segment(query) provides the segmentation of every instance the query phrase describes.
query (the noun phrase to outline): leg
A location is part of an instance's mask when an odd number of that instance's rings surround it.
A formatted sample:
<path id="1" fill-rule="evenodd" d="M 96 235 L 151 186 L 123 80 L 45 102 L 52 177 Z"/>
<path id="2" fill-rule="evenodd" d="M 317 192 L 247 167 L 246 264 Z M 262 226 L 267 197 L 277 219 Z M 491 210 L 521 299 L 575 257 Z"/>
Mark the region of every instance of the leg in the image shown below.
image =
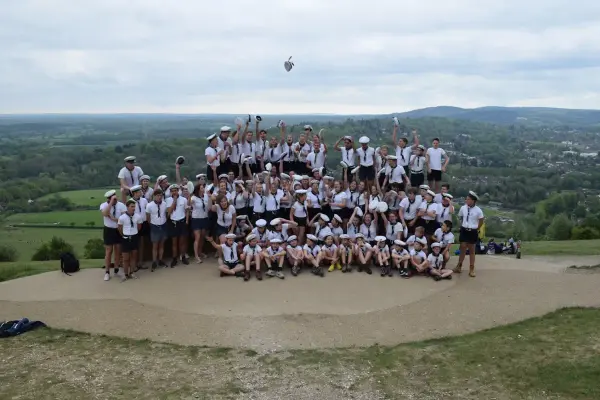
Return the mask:
<path id="1" fill-rule="evenodd" d="M 207 233 L 206 229 L 202 229 L 198 232 L 200 232 L 199 245 L 199 256 L 202 258 L 207 256 L 203 253 L 203 251 L 205 242 L 205 238 Z"/>
<path id="2" fill-rule="evenodd" d="M 306 227 L 302 226 L 301 226 L 299 227 L 298 228 L 298 242 L 300 245 L 304 245 L 305 241 L 305 235 Z"/>
<path id="3" fill-rule="evenodd" d="M 228 275 L 234 275 L 235 273 L 234 271 L 227 266 L 223 264 L 219 264 L 219 267 L 218 267 L 221 273 L 221 276 Z"/>
<path id="4" fill-rule="evenodd" d="M 200 246 L 199 248 L 200 242 L 200 230 L 195 230 L 194 233 L 194 246 L 193 244 L 194 250 L 194 255 L 197 263 L 202 263 L 202 259 L 200 257 L 200 250 L 199 252 Z"/>
<path id="5" fill-rule="evenodd" d="M 133 273 L 137 271 L 136 270 L 135 268 L 137 264 L 138 254 L 138 250 L 132 250 L 130 254 L 130 273 L 133 277 L 134 276 Z"/>
<path id="6" fill-rule="evenodd" d="M 129 278 L 130 270 L 130 254 L 129 252 L 125 252 L 121 255 L 123 255 L 123 271 L 124 275 L 122 279 L 122 280 L 126 280 Z"/>
<path id="7" fill-rule="evenodd" d="M 164 249 L 165 241 L 163 238 L 158 244 L 158 259 L 160 263 L 164 266 L 166 266 L 163 261 L 164 253 Z"/>
<path id="8" fill-rule="evenodd" d="M 262 280 L 261 263 L 261 258 L 262 258 L 260 254 L 255 254 L 254 259 L 256 271 L 256 277 L 258 280 Z"/>
<path id="9" fill-rule="evenodd" d="M 454 269 L 455 274 L 456 273 L 461 273 L 462 267 L 463 262 L 465 258 L 467 249 L 467 243 L 461 241 L 460 245 L 460 249 L 459 260 L 457 265 Z"/>
<path id="10" fill-rule="evenodd" d="M 475 249 L 475 244 L 469 243 L 468 245 L 469 251 L 469 255 L 470 267 L 469 276 L 471 277 L 475 277 L 475 256 L 476 258 Z"/>
<path id="11" fill-rule="evenodd" d="M 187 258 L 188 240 L 188 236 L 186 235 L 182 235 L 180 236 L 179 237 L 179 253 L 181 257 L 183 264 L 185 265 L 189 264 Z"/>
<path id="12" fill-rule="evenodd" d="M 109 274 L 110 272 L 110 268 L 113 251 L 113 246 L 111 245 L 105 245 L 105 261 L 104 259 L 106 273 Z M 109 279 L 104 279 L 107 280 Z"/>
<path id="13" fill-rule="evenodd" d="M 170 265 L 172 269 L 175 265 L 177 265 L 179 247 L 178 244 L 178 239 L 180 239 L 176 236 L 171 237 L 172 251 L 172 260 Z"/>
<path id="14" fill-rule="evenodd" d="M 283 268 L 283 264 L 285 256 L 286 255 L 280 255 L 282 256 L 278 256 L 277 263 L 278 261 L 278 268 L 277 266 L 276 276 L 281 279 L 284 279 Z"/>

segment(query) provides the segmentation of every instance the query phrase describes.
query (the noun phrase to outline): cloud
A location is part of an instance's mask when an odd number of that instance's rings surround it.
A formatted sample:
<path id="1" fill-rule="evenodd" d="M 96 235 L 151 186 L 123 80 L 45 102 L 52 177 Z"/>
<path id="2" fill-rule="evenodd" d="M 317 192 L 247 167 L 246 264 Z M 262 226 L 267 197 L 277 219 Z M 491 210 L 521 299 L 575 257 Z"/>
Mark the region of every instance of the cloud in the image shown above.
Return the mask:
<path id="1" fill-rule="evenodd" d="M 79 112 L 384 113 L 438 105 L 473 107 L 487 105 L 527 105 L 581 108 L 600 108 L 600 2 L 552 0 L 505 1 L 379 0 L 278 0 L 223 0 L 216 2 L 149 0 L 90 0 L 75 2 L 68 0 L 23 0 L 4 4 L 0 17 L 0 113 L 57 112 Z M 292 54 L 296 67 L 288 74 L 283 68 L 283 62 Z"/>

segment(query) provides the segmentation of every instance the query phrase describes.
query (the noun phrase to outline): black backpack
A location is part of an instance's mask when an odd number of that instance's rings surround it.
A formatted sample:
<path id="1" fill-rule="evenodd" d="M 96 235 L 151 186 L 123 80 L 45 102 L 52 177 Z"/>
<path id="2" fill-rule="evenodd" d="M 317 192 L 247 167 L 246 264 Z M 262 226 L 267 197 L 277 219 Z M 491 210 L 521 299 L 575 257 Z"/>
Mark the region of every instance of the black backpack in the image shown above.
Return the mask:
<path id="1" fill-rule="evenodd" d="M 74 273 L 80 270 L 80 263 L 72 253 L 67 253 L 62 254 L 60 258 L 61 264 L 61 271 L 66 274 L 70 276 L 70 273 Z"/>

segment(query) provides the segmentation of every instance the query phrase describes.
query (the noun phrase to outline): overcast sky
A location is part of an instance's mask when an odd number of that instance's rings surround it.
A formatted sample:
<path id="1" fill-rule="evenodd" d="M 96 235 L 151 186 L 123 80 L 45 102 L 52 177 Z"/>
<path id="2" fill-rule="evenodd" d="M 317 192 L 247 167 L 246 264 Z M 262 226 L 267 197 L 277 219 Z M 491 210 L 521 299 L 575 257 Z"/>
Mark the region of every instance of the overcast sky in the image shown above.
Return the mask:
<path id="1" fill-rule="evenodd" d="M 0 7 L 0 113 L 79 112 L 284 113 L 386 113 L 439 105 L 470 107 L 492 105 L 600 108 L 600 0 L 285 0 L 5 0 Z M 282 66 L 289 56 L 293 56 L 294 68 L 289 74 Z"/>

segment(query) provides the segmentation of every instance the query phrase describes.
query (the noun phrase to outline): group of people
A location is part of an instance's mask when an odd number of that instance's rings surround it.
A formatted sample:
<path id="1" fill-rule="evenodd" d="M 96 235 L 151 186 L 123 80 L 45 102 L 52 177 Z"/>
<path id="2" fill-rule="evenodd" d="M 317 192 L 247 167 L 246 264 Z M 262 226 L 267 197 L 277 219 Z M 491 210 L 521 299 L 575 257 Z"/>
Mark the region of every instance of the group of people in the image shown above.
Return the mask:
<path id="1" fill-rule="evenodd" d="M 449 185 L 440 182 L 450 160 L 436 138 L 428 149 L 421 145 L 417 133 L 413 130 L 411 144 L 406 136 L 398 138 L 398 122 L 394 121 L 393 146 L 372 147 L 367 136 L 360 137 L 358 147 L 351 136 L 340 137 L 332 149 L 341 152 L 341 173 L 337 180 L 327 169 L 328 148 L 323 141 L 323 131 L 314 134 L 311 125 L 306 125 L 296 141 L 286 131 L 286 123 L 278 122 L 280 137 L 268 137 L 266 130 L 260 128 L 261 119 L 257 115 L 255 130 L 250 130 L 251 119 L 234 130 L 224 125 L 219 133 L 209 136 L 206 151 L 207 171 L 197 175 L 195 184 L 180 174 L 185 157 L 179 156 L 175 163 L 175 183 L 171 184 L 166 174 L 153 181 L 137 165 L 135 156 L 126 157 L 119 173 L 120 191 L 108 191 L 100 208 L 104 218 L 105 280 L 112 278 L 110 272 L 124 280 L 136 277 L 138 269 L 147 269 L 142 260 L 145 241 L 152 244 L 151 272 L 157 268 L 189 263 L 188 251 L 191 237 L 193 241 L 193 257 L 198 264 L 208 257 L 204 252 L 206 242 L 215 250 L 221 276 L 237 276 L 249 281 L 253 270 L 258 281 L 264 276 L 283 278 L 288 267 L 294 277 L 306 269 L 318 277 L 337 270 L 348 273 L 354 270 L 372 275 L 372 267 L 377 267 L 381 275 L 408 278 L 416 274 L 429 276 L 436 280 L 451 279 L 453 273 L 460 273 L 467 252 L 469 256 L 469 276 L 475 277 L 475 244 L 485 215 L 477 205 L 478 195 L 471 191 L 462 206 L 456 211 Z M 454 239 L 453 214 L 458 220 L 460 253 L 457 265 L 452 269 L 448 266 Z M 168 264 L 163 260 L 166 240 L 171 239 L 172 255 Z"/>

